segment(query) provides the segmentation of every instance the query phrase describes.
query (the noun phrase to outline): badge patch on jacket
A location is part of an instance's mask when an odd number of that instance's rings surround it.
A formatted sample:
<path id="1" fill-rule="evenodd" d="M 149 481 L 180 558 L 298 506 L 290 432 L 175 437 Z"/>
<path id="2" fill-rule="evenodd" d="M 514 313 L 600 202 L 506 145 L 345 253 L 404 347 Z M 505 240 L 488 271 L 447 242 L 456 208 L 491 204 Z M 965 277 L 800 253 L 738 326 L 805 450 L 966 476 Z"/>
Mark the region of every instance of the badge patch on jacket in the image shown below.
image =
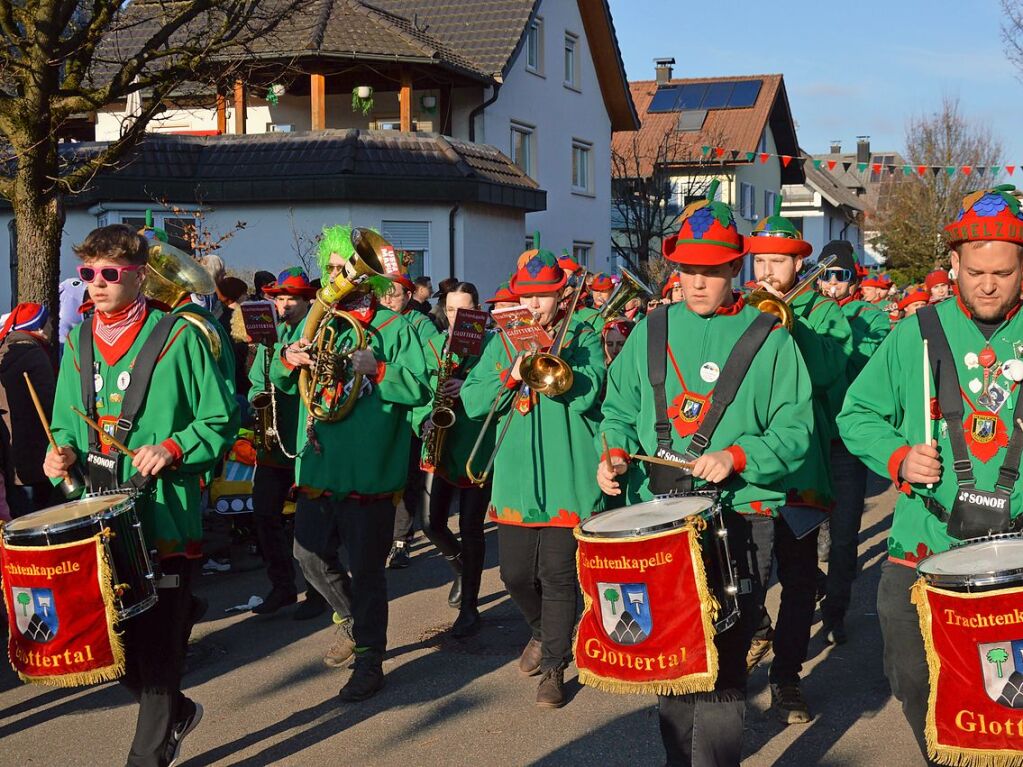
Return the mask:
<path id="1" fill-rule="evenodd" d="M 676 397 L 667 412 L 680 436 L 689 436 L 697 431 L 703 419 L 708 401 L 710 395 L 704 396 L 698 395 L 691 392 L 684 392 Z"/>
<path id="2" fill-rule="evenodd" d="M 967 419 L 964 429 L 967 443 L 972 454 L 985 463 L 995 456 L 1002 447 L 1007 447 L 1009 440 L 1006 428 L 998 417 L 992 413 L 973 412 Z"/>

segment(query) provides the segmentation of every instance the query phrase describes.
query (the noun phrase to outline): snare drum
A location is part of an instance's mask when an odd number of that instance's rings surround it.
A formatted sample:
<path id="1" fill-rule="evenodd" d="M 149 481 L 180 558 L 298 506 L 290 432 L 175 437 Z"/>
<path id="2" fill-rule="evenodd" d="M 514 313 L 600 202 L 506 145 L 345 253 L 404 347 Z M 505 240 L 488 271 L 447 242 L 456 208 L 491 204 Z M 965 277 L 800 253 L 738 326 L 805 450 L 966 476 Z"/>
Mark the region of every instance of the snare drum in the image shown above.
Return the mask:
<path id="1" fill-rule="evenodd" d="M 973 593 L 1023 585 L 1023 533 L 1006 533 L 971 539 L 947 551 L 931 555 L 917 564 L 917 572 L 930 586 L 955 591 Z"/>
<path id="2" fill-rule="evenodd" d="M 91 496 L 58 505 L 19 518 L 5 525 L 2 532 L 5 545 L 26 547 L 43 547 L 86 540 L 107 530 L 103 538 L 109 561 L 118 620 L 123 621 L 151 608 L 157 601 L 155 578 L 136 513 L 133 497 L 123 492 Z"/>

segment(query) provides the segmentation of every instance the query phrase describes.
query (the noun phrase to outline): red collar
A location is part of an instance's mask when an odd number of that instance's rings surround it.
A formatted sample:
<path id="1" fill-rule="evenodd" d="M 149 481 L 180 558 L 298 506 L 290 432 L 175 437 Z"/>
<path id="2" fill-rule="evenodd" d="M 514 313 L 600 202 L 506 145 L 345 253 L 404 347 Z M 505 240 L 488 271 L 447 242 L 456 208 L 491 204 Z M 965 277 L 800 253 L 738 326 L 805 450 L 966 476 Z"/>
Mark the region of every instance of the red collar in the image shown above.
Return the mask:
<path id="1" fill-rule="evenodd" d="M 863 300 L 861 292 L 857 290 L 846 297 L 837 301 L 839 306 L 844 306 L 851 302 L 856 301 Z"/>
<path id="2" fill-rule="evenodd" d="M 719 306 L 714 312 L 714 316 L 733 316 L 738 314 L 746 306 L 744 297 L 741 293 L 733 292 L 733 303 L 727 306 Z M 686 302 L 686 307 L 692 311 Z"/>

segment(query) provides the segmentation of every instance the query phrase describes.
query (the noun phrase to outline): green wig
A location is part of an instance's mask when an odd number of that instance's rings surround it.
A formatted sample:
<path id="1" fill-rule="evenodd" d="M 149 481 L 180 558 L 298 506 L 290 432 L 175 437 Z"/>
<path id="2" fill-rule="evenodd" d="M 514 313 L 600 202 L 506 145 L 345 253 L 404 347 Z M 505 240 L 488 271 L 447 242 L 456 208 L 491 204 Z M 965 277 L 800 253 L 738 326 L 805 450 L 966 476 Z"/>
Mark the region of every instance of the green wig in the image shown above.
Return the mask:
<path id="1" fill-rule="evenodd" d="M 352 229 L 351 225 L 338 225 L 330 227 L 323 227 L 317 253 L 321 276 L 326 276 L 328 272 L 327 265 L 332 254 L 336 253 L 347 261 L 351 259 L 355 252 L 351 239 Z"/>

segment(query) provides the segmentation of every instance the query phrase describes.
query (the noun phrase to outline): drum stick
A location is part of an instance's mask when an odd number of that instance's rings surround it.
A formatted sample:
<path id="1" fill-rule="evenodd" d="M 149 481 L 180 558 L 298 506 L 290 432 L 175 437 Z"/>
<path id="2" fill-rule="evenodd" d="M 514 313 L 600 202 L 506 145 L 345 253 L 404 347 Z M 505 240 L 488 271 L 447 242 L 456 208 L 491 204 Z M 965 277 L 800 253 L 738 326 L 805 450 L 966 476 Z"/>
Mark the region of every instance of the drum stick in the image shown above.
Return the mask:
<path id="1" fill-rule="evenodd" d="M 669 460 L 652 456 L 637 454 L 630 454 L 629 458 L 643 462 L 665 466 L 685 470 L 692 470 L 695 464 L 687 462 Z"/>
<path id="2" fill-rule="evenodd" d="M 927 339 L 923 339 L 923 383 L 924 433 L 925 435 L 924 444 L 930 446 L 932 439 L 931 396 L 929 351 Z M 929 489 L 933 488 L 933 482 L 926 485 Z"/>
<path id="3" fill-rule="evenodd" d="M 52 448 L 56 452 L 60 451 L 53 436 L 43 407 L 36 391 L 32 383 L 28 372 L 23 372 L 24 379 L 42 426 Z"/>
<path id="4" fill-rule="evenodd" d="M 610 456 L 609 446 L 606 437 L 606 433 L 602 433 L 602 443 L 604 455 L 604 462 L 609 473 L 613 475 L 614 471 Z"/>
<path id="5" fill-rule="evenodd" d="M 72 410 L 103 438 L 109 440 L 112 445 L 125 455 L 131 458 L 135 458 L 135 452 L 111 435 L 106 432 L 94 421 L 85 414 L 73 406 L 70 406 Z"/>

